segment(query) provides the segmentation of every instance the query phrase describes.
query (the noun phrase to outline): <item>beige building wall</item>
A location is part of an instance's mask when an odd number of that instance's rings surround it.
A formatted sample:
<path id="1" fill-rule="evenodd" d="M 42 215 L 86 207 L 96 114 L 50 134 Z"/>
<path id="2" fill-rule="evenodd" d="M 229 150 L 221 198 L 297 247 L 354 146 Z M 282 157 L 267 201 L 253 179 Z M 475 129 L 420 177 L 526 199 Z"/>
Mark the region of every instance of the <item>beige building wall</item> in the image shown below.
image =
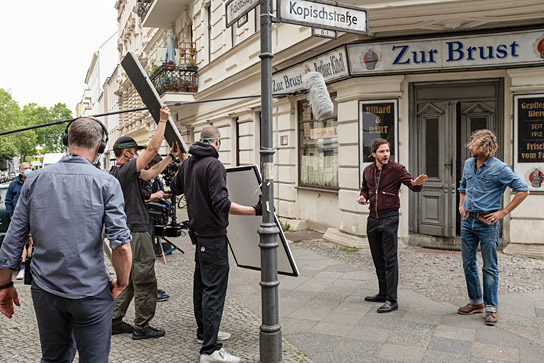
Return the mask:
<path id="1" fill-rule="evenodd" d="M 275 196 L 276 213 L 293 227 L 307 227 L 323 231 L 333 229 L 350 236 L 365 237 L 368 207 L 356 203 L 360 186 L 359 151 L 359 100 L 398 99 L 398 161 L 410 170 L 410 110 L 409 87 L 412 82 L 494 78 L 504 78 L 504 112 L 503 137 L 500 141 L 506 164 L 513 166 L 513 94 L 544 92 L 544 66 L 514 69 L 476 70 L 356 77 L 333 82 L 328 85 L 329 92 L 336 94 L 338 127 L 338 190 L 301 187 L 299 183 L 299 131 L 297 102 L 306 97 L 302 95 L 275 99 L 273 104 Z M 190 1 L 174 22 L 161 28 L 144 28 L 131 12 L 137 2 L 120 0 L 116 3 L 120 12 L 119 50 L 122 54 L 128 50 L 136 51 L 143 65 L 150 66 L 150 59 L 157 59 L 157 48 L 164 47 L 167 35 L 171 32 L 179 40 L 196 41 L 199 91 L 195 95 L 165 94 L 163 102 L 187 101 L 260 94 L 260 38 L 254 10 L 248 14 L 248 22 L 239 28 L 225 28 L 225 1 Z M 274 24 L 272 31 L 274 59 L 273 72 L 280 71 L 345 44 L 360 41 L 377 41 L 415 35 L 423 38 L 435 35 L 459 35 L 470 31 L 532 25 L 544 26 L 541 15 L 544 11 L 544 4 L 539 0 L 527 0 L 514 3 L 506 0 L 402 1 L 391 2 L 358 1 L 356 5 L 369 8 L 369 36 L 340 33 L 336 40 L 311 37 L 311 28 L 288 24 Z M 201 128 L 210 123 L 219 128 L 223 136 L 219 159 L 228 166 L 259 164 L 260 128 L 259 124 L 260 98 L 249 98 L 240 100 L 197 104 L 173 110 L 174 120 L 188 144 L 198 140 Z M 505 250 L 517 253 L 540 251 L 544 255 L 544 235 L 541 231 L 544 219 L 538 208 L 544 201 L 543 193 L 534 193 L 503 222 L 503 239 L 508 246 Z M 153 129 L 144 113 L 136 114 L 121 119 L 122 130 L 139 141 L 148 138 Z M 409 223 L 410 190 L 403 186 L 400 193 L 401 201 L 399 235 L 404 242 L 411 238 Z M 120 76 L 119 85 L 120 109 L 141 107 L 141 101 L 124 77 Z M 504 198 L 505 204 L 513 197 L 508 190 Z"/>

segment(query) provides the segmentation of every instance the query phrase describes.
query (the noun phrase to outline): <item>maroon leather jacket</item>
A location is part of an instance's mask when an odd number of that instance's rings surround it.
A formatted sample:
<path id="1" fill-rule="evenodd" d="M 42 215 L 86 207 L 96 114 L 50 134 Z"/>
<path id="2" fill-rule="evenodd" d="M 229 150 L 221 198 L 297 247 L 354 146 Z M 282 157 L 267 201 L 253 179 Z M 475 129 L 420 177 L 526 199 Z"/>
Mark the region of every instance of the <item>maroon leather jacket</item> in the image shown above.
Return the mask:
<path id="1" fill-rule="evenodd" d="M 397 211 L 400 207 L 399 191 L 401 183 L 406 185 L 410 190 L 418 192 L 422 190 L 422 186 L 413 186 L 411 182 L 414 178 L 410 175 L 404 166 L 391 160 L 383 166 L 380 175 L 379 180 L 377 180 L 376 175 L 377 168 L 375 162 L 365 168 L 363 173 L 362 188 L 360 193 L 370 204 L 370 210 L 371 216 L 378 219 L 383 217 L 384 213 Z"/>

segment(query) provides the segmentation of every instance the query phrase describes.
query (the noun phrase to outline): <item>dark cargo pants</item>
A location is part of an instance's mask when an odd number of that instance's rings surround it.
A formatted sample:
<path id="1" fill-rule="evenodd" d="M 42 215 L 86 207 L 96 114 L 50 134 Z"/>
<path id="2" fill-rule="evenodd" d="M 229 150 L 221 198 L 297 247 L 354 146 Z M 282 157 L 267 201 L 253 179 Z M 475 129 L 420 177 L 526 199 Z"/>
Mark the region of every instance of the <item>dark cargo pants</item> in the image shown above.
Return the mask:
<path id="1" fill-rule="evenodd" d="M 139 233 L 133 232 L 131 246 L 133 257 L 132 267 L 127 288 L 116 298 L 112 324 L 114 326 L 121 323 L 133 298 L 135 307 L 135 317 L 134 321 L 135 329 L 144 330 L 155 315 L 157 299 L 157 282 L 154 269 L 155 255 L 152 241 L 148 232 Z"/>
<path id="2" fill-rule="evenodd" d="M 203 339 L 203 343 L 200 354 L 211 354 L 215 351 L 221 349 L 222 344 L 217 341 L 217 337 L 222 316 L 228 283 L 229 264 L 228 259 L 228 241 L 226 236 L 208 237 L 210 238 L 197 236 L 197 240 L 195 254 L 195 268 L 193 286 L 193 294 L 194 312 L 197 324 L 197 338 Z"/>

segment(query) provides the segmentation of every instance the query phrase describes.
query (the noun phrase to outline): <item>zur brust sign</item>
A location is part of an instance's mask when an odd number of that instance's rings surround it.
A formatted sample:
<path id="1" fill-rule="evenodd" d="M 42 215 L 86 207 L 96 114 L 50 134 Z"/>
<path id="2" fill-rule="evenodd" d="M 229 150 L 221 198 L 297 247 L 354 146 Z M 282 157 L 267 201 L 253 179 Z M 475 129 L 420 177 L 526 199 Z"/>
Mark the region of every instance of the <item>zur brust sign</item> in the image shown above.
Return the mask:
<path id="1" fill-rule="evenodd" d="M 336 4 L 329 2 L 298 0 L 277 0 L 277 15 L 281 22 L 303 25 L 352 33 L 367 34 L 368 30 L 367 13 L 366 9 L 356 7 L 348 5 Z"/>

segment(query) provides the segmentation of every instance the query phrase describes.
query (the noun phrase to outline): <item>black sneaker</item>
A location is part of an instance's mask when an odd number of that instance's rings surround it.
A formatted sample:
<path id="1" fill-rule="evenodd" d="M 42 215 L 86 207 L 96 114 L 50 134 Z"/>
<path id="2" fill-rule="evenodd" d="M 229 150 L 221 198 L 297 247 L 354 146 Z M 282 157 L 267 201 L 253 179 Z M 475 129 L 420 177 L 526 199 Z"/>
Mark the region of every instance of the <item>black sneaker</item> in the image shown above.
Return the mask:
<path id="1" fill-rule="evenodd" d="M 159 302 L 163 301 L 167 301 L 169 297 L 163 290 L 158 290 L 157 295 L 157 301 Z"/>
<path id="2" fill-rule="evenodd" d="M 121 323 L 116 325 L 112 325 L 112 335 L 127 333 L 133 333 L 134 329 L 130 324 L 123 322 Z"/>
<path id="3" fill-rule="evenodd" d="M 138 330 L 134 329 L 132 336 L 133 341 L 134 340 L 139 340 L 144 339 L 157 338 L 161 337 L 165 335 L 165 330 L 152 328 L 153 327 L 149 326 L 142 330 Z"/>

